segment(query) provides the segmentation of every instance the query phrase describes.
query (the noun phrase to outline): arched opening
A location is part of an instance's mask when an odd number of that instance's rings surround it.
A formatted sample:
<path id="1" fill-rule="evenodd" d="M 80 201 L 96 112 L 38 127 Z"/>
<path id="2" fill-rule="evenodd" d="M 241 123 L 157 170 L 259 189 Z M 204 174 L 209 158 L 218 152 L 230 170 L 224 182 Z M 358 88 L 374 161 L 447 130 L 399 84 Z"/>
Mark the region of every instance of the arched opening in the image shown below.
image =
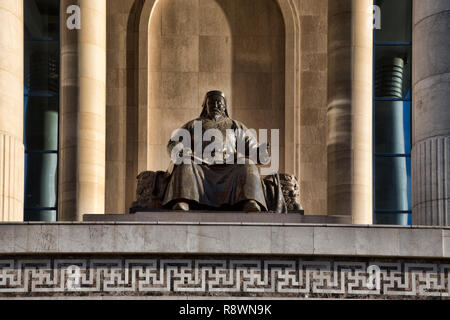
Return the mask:
<path id="1" fill-rule="evenodd" d="M 248 5 L 245 9 L 241 7 L 243 1 L 233 0 L 199 0 L 203 9 L 208 9 L 213 13 L 206 17 L 215 22 L 221 17 L 223 23 L 216 23 L 216 32 L 223 32 L 224 25 L 228 25 L 230 33 L 239 36 L 240 28 L 252 30 L 256 33 L 241 35 L 256 38 L 265 36 L 257 33 L 258 25 L 271 22 L 264 19 L 251 20 L 257 10 L 273 9 L 278 20 L 278 40 L 284 36 L 284 44 L 279 43 L 281 49 L 277 58 L 283 57 L 284 61 L 278 60 L 280 68 L 270 76 L 272 86 L 283 84 L 284 93 L 278 101 L 278 106 L 262 108 L 257 114 L 252 105 L 246 105 L 234 97 L 237 86 L 233 86 L 233 81 L 239 81 L 239 71 L 243 82 L 253 83 L 256 92 L 261 92 L 256 76 L 244 78 L 251 71 L 235 69 L 244 63 L 248 67 L 254 67 L 255 73 L 263 74 L 265 70 L 259 70 L 260 65 L 256 64 L 250 59 L 253 46 L 246 47 L 247 43 L 241 42 L 248 54 L 238 54 L 237 47 L 231 42 L 231 73 L 236 72 L 229 80 L 225 75 L 228 71 L 212 72 L 207 86 L 200 89 L 201 93 L 198 97 L 196 105 L 191 108 L 191 113 L 187 107 L 178 117 L 184 117 L 174 121 L 174 127 L 181 126 L 185 121 L 199 115 L 202 97 L 209 88 L 221 88 L 228 94 L 231 110 L 231 116 L 256 129 L 265 127 L 282 129 L 280 144 L 285 146 L 280 158 L 284 158 L 284 171 L 298 176 L 300 168 L 299 150 L 300 146 L 300 71 L 299 67 L 301 55 L 300 46 L 300 25 L 297 5 L 295 0 L 258 0 L 248 1 Z M 157 14 L 159 0 L 136 0 L 131 7 L 128 18 L 126 46 L 126 74 L 124 74 L 126 104 L 123 121 L 125 125 L 124 142 L 125 158 L 120 170 L 116 169 L 116 161 L 107 161 L 107 169 L 113 173 L 110 180 L 115 183 L 107 185 L 107 198 L 123 198 L 124 208 L 118 207 L 111 201 L 111 207 L 118 211 L 128 210 L 135 197 L 137 174 L 145 170 L 166 169 L 164 161 L 152 158 L 151 154 L 159 154 L 150 150 L 149 145 L 156 144 L 150 139 L 151 123 L 156 117 L 148 117 L 152 107 L 148 100 L 159 101 L 153 98 L 152 81 L 151 77 L 152 73 L 150 63 L 159 60 L 148 57 L 155 54 L 153 45 L 150 32 L 151 24 L 159 21 L 153 19 Z M 282 113 L 278 114 L 277 123 L 269 126 L 263 121 L 271 118 L 271 113 L 263 112 L 268 109 L 273 110 L 278 107 L 284 110 L 284 122 Z M 169 137 L 157 130 L 153 138 L 160 136 L 160 143 L 164 145 L 163 152 L 159 152 L 165 161 L 169 160 L 164 147 Z M 246 96 L 247 101 L 256 100 L 255 107 L 264 94 Z M 120 185 L 119 181 L 125 181 L 124 192 L 120 192 Z M 226 4 L 235 2 L 233 6 L 227 8 Z M 170 114 L 168 119 L 172 119 L 178 115 Z M 283 89 L 281 85 L 277 90 L 282 93 Z M 230 55 L 223 55 L 224 59 L 229 59 Z M 240 17 L 240 21 L 236 21 L 236 17 Z M 213 28 L 207 32 L 214 32 Z M 233 59 L 234 54 L 238 59 Z M 217 67 L 219 63 L 212 66 Z M 222 77 L 214 76 L 218 74 Z"/>
<path id="2" fill-rule="evenodd" d="M 285 27 L 280 9 L 274 0 L 209 0 L 187 1 L 159 0 L 153 7 L 150 17 L 148 33 L 148 105 L 147 170 L 166 170 L 170 160 L 166 152 L 166 146 L 173 130 L 181 126 L 188 121 L 199 116 L 204 95 L 209 90 L 218 89 L 224 91 L 227 96 L 229 110 L 233 118 L 242 122 L 252 129 L 280 129 L 280 170 L 284 170 L 285 100 Z"/>

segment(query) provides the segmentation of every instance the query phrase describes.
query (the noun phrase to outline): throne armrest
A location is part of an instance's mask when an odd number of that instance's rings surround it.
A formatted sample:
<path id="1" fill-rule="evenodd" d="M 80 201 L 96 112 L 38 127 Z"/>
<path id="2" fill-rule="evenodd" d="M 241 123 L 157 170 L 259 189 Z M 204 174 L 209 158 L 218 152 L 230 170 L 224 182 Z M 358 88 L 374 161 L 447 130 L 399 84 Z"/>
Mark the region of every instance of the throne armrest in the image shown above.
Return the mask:
<path id="1" fill-rule="evenodd" d="M 168 182 L 168 178 L 171 177 L 169 173 L 165 171 L 147 171 L 140 173 L 137 177 L 136 200 L 132 205 L 130 212 L 135 212 L 140 209 L 162 209 L 162 201 L 163 193 Z"/>

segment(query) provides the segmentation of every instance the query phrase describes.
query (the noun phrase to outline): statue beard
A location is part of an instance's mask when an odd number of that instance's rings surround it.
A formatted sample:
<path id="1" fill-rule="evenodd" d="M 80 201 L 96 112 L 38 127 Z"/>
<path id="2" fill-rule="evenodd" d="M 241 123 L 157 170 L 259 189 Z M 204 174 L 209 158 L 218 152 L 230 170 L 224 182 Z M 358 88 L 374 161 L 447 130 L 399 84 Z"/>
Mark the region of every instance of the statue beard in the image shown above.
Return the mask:
<path id="1" fill-rule="evenodd" d="M 215 112 L 213 112 L 210 114 L 210 118 L 217 121 L 217 120 L 221 120 L 220 119 L 225 117 L 225 114 L 219 111 Z"/>

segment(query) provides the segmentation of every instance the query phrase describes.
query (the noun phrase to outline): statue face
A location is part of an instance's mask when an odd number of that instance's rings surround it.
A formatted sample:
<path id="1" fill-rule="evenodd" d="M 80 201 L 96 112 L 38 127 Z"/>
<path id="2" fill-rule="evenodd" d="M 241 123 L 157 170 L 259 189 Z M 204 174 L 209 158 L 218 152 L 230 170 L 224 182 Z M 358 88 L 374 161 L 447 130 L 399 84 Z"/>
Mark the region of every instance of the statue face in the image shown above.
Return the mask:
<path id="1" fill-rule="evenodd" d="M 226 104 L 225 100 L 222 96 L 216 95 L 214 95 L 209 97 L 208 96 L 206 104 L 208 115 L 213 118 L 218 118 L 224 116 L 225 116 Z"/>

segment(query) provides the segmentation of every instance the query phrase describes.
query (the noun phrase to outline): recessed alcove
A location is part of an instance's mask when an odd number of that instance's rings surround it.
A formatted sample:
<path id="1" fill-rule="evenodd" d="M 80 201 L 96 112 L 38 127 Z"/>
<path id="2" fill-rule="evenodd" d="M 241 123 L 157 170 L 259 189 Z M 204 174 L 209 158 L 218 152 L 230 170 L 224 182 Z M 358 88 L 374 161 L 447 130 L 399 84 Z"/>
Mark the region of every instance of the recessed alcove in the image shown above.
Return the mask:
<path id="1" fill-rule="evenodd" d="M 153 5 L 148 26 L 148 104 L 147 170 L 166 170 L 170 160 L 166 152 L 166 146 L 172 132 L 188 121 L 199 116 L 205 93 L 209 90 L 218 89 L 226 93 L 230 115 L 253 129 L 280 129 L 280 170 L 284 171 L 285 93 L 285 28 L 282 14 L 278 5 L 274 0 L 209 0 L 187 1 L 159 0 Z"/>
<path id="2" fill-rule="evenodd" d="M 108 212 L 126 212 L 135 200 L 136 176 L 146 170 L 166 170 L 169 162 L 166 145 L 173 130 L 199 115 L 204 94 L 210 89 L 222 89 L 227 95 L 231 117 L 242 122 L 251 128 L 280 129 L 280 171 L 296 175 L 301 185 L 301 196 L 306 213 L 326 213 L 326 156 L 326 143 L 323 138 L 326 132 L 326 43 L 327 7 L 324 3 L 320 9 L 312 9 L 295 0 L 189 0 L 175 1 L 179 7 L 170 9 L 170 0 L 123 0 L 120 5 L 111 4 L 108 8 L 109 42 L 108 67 L 118 84 L 110 84 L 107 111 L 106 207 Z M 186 53 L 193 52 L 191 58 L 184 59 Z M 194 77 L 194 81 L 179 81 L 189 77 Z"/>

